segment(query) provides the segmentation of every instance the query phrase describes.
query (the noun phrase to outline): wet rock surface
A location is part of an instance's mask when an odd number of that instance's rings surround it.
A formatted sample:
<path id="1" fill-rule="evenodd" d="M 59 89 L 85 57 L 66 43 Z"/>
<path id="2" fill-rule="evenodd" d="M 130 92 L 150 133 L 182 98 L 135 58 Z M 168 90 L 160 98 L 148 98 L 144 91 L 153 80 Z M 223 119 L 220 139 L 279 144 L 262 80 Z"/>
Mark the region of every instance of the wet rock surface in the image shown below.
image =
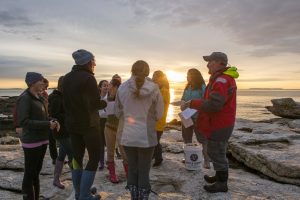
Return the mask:
<path id="1" fill-rule="evenodd" d="M 151 194 L 150 199 L 182 200 L 183 199 L 192 200 L 205 199 L 203 200 L 256 199 L 299 199 L 300 193 L 300 187 L 295 185 L 279 183 L 255 174 L 255 171 L 244 170 L 243 168 L 230 168 L 229 177 L 229 193 L 208 194 L 203 188 L 205 182 L 203 179 L 204 174 L 208 174 L 213 175 L 214 171 L 211 169 L 202 169 L 198 171 L 187 171 L 182 161 L 183 155 L 182 150 L 183 145 L 180 131 L 172 130 L 165 132 L 162 138 L 163 154 L 164 160 L 161 166 L 152 168 L 150 174 L 152 189 L 157 192 L 159 196 Z M 241 146 L 250 152 L 255 150 L 255 144 L 260 148 L 264 148 L 262 152 L 276 149 L 285 150 L 296 139 L 292 137 L 297 133 L 278 131 L 277 136 L 272 130 L 278 128 L 278 124 L 262 123 L 256 123 L 248 121 L 238 121 L 236 129 L 245 127 L 250 129 L 243 129 L 235 132 L 232 140 L 231 145 Z M 1 179 L 0 184 L 0 199 L 21 199 L 21 186 L 23 175 L 24 165 L 22 148 L 18 145 L 0 145 L 0 175 Z M 61 179 L 65 185 L 66 189 L 62 190 L 58 189 L 52 185 L 54 167 L 47 151 L 40 177 L 41 183 L 41 199 L 48 198 L 55 200 L 74 200 L 74 193 L 72 189 L 71 175 L 67 164 L 64 168 L 64 173 Z M 116 160 L 117 174 L 120 180 L 120 184 L 112 184 L 108 179 L 108 170 L 98 171 L 94 183 L 101 195 L 103 199 L 112 200 L 119 199 L 130 200 L 129 192 L 125 190 L 126 183 L 126 179 L 121 160 Z M 279 176 L 283 176 L 298 177 L 298 172 L 292 169 L 290 164 L 283 166 L 277 165 L 279 167 L 274 169 L 280 171 Z M 265 163 L 267 169 L 269 167 L 268 162 L 274 163 L 278 157 L 269 156 Z M 288 166 L 291 168 L 284 171 L 280 168 Z M 261 156 L 264 161 L 264 153 Z M 180 153 L 176 150 L 181 148 Z M 173 151 L 168 151 L 168 149 L 173 149 Z M 246 131 L 252 129 L 252 132 Z"/>
<path id="2" fill-rule="evenodd" d="M 229 142 L 229 151 L 233 157 L 247 166 L 260 172 L 280 182 L 298 185 L 300 185 L 300 157 L 298 156 L 300 153 L 300 134 L 290 130 L 288 120 L 284 123 L 280 120 L 271 124 L 269 123 L 260 123 L 243 120 L 237 122 L 235 130 Z M 252 132 L 242 131 L 246 128 L 254 130 Z"/>

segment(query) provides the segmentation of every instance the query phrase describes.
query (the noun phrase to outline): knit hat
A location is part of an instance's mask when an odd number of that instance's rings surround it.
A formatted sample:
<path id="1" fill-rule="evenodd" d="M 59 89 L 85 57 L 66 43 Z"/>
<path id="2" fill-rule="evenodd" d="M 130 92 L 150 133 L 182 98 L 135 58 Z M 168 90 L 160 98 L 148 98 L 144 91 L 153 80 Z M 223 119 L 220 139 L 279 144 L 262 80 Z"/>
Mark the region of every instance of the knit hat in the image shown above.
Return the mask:
<path id="1" fill-rule="evenodd" d="M 38 81 L 43 80 L 44 78 L 42 75 L 42 74 L 35 72 L 27 72 L 25 79 L 26 84 L 29 86 L 30 86 Z"/>
<path id="2" fill-rule="evenodd" d="M 76 64 L 79 65 L 84 65 L 91 61 L 94 57 L 94 55 L 90 52 L 83 49 L 79 49 L 81 50 L 78 50 L 74 52 L 73 52 L 72 56 L 75 61 Z"/>

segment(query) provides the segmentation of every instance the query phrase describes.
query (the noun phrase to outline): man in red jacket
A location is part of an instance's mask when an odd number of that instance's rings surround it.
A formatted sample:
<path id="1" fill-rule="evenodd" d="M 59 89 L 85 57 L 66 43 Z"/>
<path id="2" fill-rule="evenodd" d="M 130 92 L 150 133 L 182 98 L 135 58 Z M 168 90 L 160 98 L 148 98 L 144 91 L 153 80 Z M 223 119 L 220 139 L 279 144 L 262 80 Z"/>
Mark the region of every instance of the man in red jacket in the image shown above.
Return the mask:
<path id="1" fill-rule="evenodd" d="M 200 100 L 193 100 L 186 103 L 186 106 L 197 109 L 199 113 L 196 126 L 200 133 L 204 135 L 208 140 L 208 154 L 213 163 L 214 168 L 216 172 L 216 176 L 204 176 L 205 181 L 212 185 L 205 185 L 204 189 L 210 193 L 221 192 L 227 192 L 228 190 L 227 184 L 228 176 L 228 161 L 226 157 L 226 153 L 229 139 L 232 133 L 234 126 L 236 114 L 236 93 L 237 87 L 234 79 L 239 77 L 236 67 L 227 67 L 228 60 L 227 55 L 221 52 L 214 52 L 208 56 L 203 56 L 204 60 L 208 62 L 207 66 L 209 70 L 210 78 L 205 93 L 204 98 Z"/>

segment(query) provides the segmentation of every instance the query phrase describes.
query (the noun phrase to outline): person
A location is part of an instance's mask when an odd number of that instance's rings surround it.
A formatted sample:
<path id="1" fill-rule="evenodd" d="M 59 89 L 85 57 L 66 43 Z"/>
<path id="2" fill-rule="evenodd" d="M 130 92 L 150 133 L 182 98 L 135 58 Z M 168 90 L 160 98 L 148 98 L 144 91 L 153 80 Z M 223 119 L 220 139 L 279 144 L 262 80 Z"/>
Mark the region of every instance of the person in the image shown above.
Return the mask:
<path id="1" fill-rule="evenodd" d="M 59 130 L 60 125 L 57 121 L 49 119 L 48 115 L 47 110 L 44 103 L 39 95 L 42 91 L 44 86 L 43 80 L 43 76 L 39 73 L 33 72 L 27 72 L 26 76 L 25 81 L 28 87 L 25 91 L 20 97 L 17 108 L 17 114 L 18 112 L 17 120 L 18 124 L 22 129 L 21 140 L 24 153 L 24 161 L 25 165 L 22 186 L 23 200 L 38 200 L 40 191 L 40 184 L 39 175 L 42 168 L 43 162 L 44 157 L 47 149 L 48 139 L 48 133 L 49 129 L 55 129 Z"/>
<path id="2" fill-rule="evenodd" d="M 187 84 L 184 90 L 181 100 L 185 102 L 187 102 L 194 99 L 201 99 L 204 95 L 205 89 L 206 87 L 205 82 L 202 75 L 200 71 L 194 68 L 188 70 L 187 75 Z M 185 144 L 190 143 L 192 143 L 193 134 L 195 133 L 197 141 L 202 144 L 202 152 L 204 160 L 203 165 L 203 167 L 209 169 L 210 165 L 209 158 L 207 154 L 207 143 L 205 137 L 203 137 L 200 133 L 199 134 L 195 125 L 188 127 L 187 128 L 182 125 L 182 136 Z M 197 118 L 197 114 L 193 114 L 192 118 L 194 125 Z M 182 112 L 185 109 L 181 108 Z"/>
<path id="3" fill-rule="evenodd" d="M 70 138 L 68 132 L 65 127 L 65 113 L 63 105 L 63 88 L 62 90 L 63 81 L 64 77 L 62 76 L 60 77 L 59 77 L 57 89 L 53 90 L 53 91 L 49 96 L 48 101 L 49 99 L 49 105 L 48 109 L 50 118 L 54 118 L 57 119 L 60 123 L 61 127 L 59 132 L 58 132 L 54 130 L 51 135 L 58 141 L 59 145 L 59 150 L 58 155 L 55 166 L 54 172 L 54 176 L 53 185 L 61 189 L 65 189 L 65 186 L 61 183 L 60 178 L 65 161 L 66 154 L 68 157 L 68 161 L 71 162 L 73 157 L 72 153 L 71 144 Z M 71 163 L 69 163 L 69 166 L 71 166 Z"/>
<path id="4" fill-rule="evenodd" d="M 105 150 L 105 144 L 106 146 L 105 139 L 104 130 L 106 121 L 107 119 L 107 114 L 105 109 L 101 109 L 100 111 L 99 109 L 100 123 L 100 135 L 101 139 L 100 150 L 101 148 L 100 155 L 99 170 L 103 170 L 104 168 Z M 98 87 L 100 94 L 100 99 L 105 101 L 107 100 L 108 90 L 108 81 L 106 80 L 101 80 L 99 83 Z"/>
<path id="5" fill-rule="evenodd" d="M 100 119 L 98 111 L 106 107 L 106 102 L 100 99 L 99 93 L 96 80 L 94 74 L 96 63 L 94 56 L 91 52 L 81 49 L 74 52 L 72 56 L 75 61 L 75 64 L 70 72 L 66 74 L 64 78 L 63 88 L 65 115 L 65 122 L 66 128 L 70 135 L 73 154 L 73 162 L 72 179 L 75 192 L 75 198 L 80 200 L 87 199 L 92 200 L 101 198 L 99 194 L 94 195 L 90 192 L 96 173 L 100 157 L 100 145 L 101 141 L 100 132 Z M 89 159 L 84 170 L 83 169 L 83 158 L 85 153 L 85 149 L 87 149 Z"/>
<path id="6" fill-rule="evenodd" d="M 121 153 L 119 151 L 118 146 L 120 146 L 116 144 L 115 146 L 116 146 L 115 152 L 116 156 L 117 159 L 121 159 L 122 157 Z M 116 79 L 119 80 L 122 84 L 122 79 L 120 75 L 118 74 L 114 74 L 112 77 L 112 79 Z"/>
<path id="7" fill-rule="evenodd" d="M 120 151 L 122 159 L 123 159 L 123 165 L 126 176 L 127 178 L 128 170 L 128 164 L 126 155 L 122 146 L 118 145 L 118 142 L 116 146 L 116 144 L 116 138 L 119 120 L 115 115 L 116 114 L 108 113 L 107 121 L 106 123 L 105 130 L 104 130 L 107 147 L 107 168 L 109 171 L 109 180 L 113 183 L 118 183 L 119 181 L 115 171 L 115 166 L 114 157 L 116 147 L 117 146 L 119 146 Z M 121 83 L 119 79 L 114 79 L 114 78 L 110 81 L 109 88 L 108 103 L 111 103 L 115 101 L 115 97 L 118 89 L 121 84 Z"/>
<path id="8" fill-rule="evenodd" d="M 148 76 L 150 71 L 149 66 L 145 61 L 139 60 L 133 64 L 131 71 L 132 75 L 129 80 L 128 80 L 121 85 L 117 93 L 115 104 L 115 114 L 120 119 L 119 123 L 117 137 L 118 141 L 124 148 L 128 161 L 128 171 L 127 188 L 131 194 L 131 199 L 147 200 L 151 191 L 151 187 L 149 181 L 149 174 L 151 166 L 151 162 L 155 146 L 157 145 L 157 139 L 155 127 L 157 121 L 162 118 L 164 109 L 163 100 L 158 87 Z"/>
<path id="9" fill-rule="evenodd" d="M 56 141 L 52 134 L 52 131 L 49 131 L 49 148 L 50 156 L 52 160 L 52 164 L 55 166 L 58 155 L 57 146 Z M 47 90 L 49 86 L 49 81 L 45 78 L 44 77 L 43 82 L 44 84 L 42 92 L 40 94 L 42 99 L 44 103 L 46 108 L 48 109 L 49 105 L 49 101 L 48 100 L 49 96 Z"/>
<path id="10" fill-rule="evenodd" d="M 154 152 L 154 156 L 153 156 L 155 160 L 154 162 L 153 167 L 160 166 L 163 160 L 162 153 L 162 147 L 160 143 L 160 140 L 164 130 L 165 124 L 166 126 L 166 120 L 168 111 L 169 103 L 170 105 L 170 100 L 169 83 L 167 77 L 162 71 L 159 70 L 154 72 L 152 78 L 153 82 L 157 84 L 160 90 L 160 92 L 163 98 L 164 105 L 164 109 L 163 116 L 156 124 L 156 131 L 158 143 L 155 148 Z"/>
<path id="11" fill-rule="evenodd" d="M 220 192 L 227 192 L 228 188 L 227 184 L 228 178 L 228 161 L 226 157 L 226 153 L 229 139 L 233 131 L 236 115 L 236 94 L 237 88 L 235 80 L 239 75 L 236 67 L 227 67 L 228 61 L 227 54 L 220 52 L 214 52 L 208 56 L 203 56 L 204 60 L 208 62 L 207 67 L 208 67 L 210 76 L 209 83 L 206 89 L 205 94 L 203 99 L 192 100 L 185 105 L 199 110 L 199 115 L 197 121 L 197 130 L 206 137 L 208 141 L 207 148 L 208 154 L 213 163 L 214 169 L 216 172 L 215 176 L 204 176 L 205 181 L 212 185 L 205 185 L 204 188 L 207 192 L 213 193 Z"/>

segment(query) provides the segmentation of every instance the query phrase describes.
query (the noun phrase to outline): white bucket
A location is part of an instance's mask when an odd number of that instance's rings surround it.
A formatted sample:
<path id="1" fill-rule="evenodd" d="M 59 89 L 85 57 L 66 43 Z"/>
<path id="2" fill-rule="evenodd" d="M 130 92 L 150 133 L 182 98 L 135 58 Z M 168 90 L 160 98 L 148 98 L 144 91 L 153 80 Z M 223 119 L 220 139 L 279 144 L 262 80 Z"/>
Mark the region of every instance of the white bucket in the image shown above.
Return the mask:
<path id="1" fill-rule="evenodd" d="M 185 165 L 187 170 L 199 170 L 201 169 L 202 157 L 202 152 L 200 146 L 196 144 L 188 143 L 189 144 L 185 144 L 184 148 L 185 160 Z"/>

